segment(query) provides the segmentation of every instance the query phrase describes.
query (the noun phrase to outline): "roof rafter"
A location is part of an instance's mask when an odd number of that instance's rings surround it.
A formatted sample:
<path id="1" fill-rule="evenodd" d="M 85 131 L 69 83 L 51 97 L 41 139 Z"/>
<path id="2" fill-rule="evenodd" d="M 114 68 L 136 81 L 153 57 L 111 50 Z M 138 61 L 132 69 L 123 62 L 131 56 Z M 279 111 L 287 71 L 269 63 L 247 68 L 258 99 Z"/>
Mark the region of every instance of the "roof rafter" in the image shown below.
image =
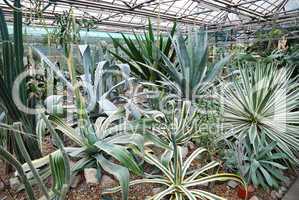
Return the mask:
<path id="1" fill-rule="evenodd" d="M 298 11 L 296 9 L 289 12 L 291 10 L 284 10 L 289 0 L 197 0 L 43 0 L 43 4 L 48 5 L 43 9 L 45 18 L 50 25 L 54 19 L 56 14 L 61 14 L 66 10 L 73 8 L 74 12 L 76 18 L 80 19 L 84 18 L 94 20 L 96 27 L 101 27 L 109 29 L 113 31 L 121 29 L 136 29 L 141 30 L 147 27 L 146 21 L 148 17 L 152 18 L 152 24 L 153 28 L 161 27 L 162 30 L 170 30 L 172 22 L 177 21 L 181 30 L 187 30 L 191 27 L 202 26 L 215 30 L 216 27 L 219 30 L 226 27 L 234 27 L 241 26 L 245 24 L 250 24 L 267 23 L 275 20 L 275 23 L 284 17 L 291 20 L 297 17 L 296 15 L 290 16 Z M 32 0 L 22 0 L 22 4 L 25 11 L 24 15 L 29 13 L 31 17 L 29 21 L 38 24 L 38 16 L 31 13 L 36 11 Z M 5 8 L 7 15 L 11 15 L 11 10 L 0 0 L 0 7 Z M 12 2 L 14 0 L 6 0 Z"/>
<path id="2" fill-rule="evenodd" d="M 243 8 L 244 7 L 237 5 L 239 4 L 234 4 L 225 0 L 213 0 L 213 2 L 212 2 L 204 0 L 201 2 L 207 3 L 214 6 L 224 10 L 235 14 L 240 14 L 249 17 L 256 18 L 260 18 L 264 19 L 265 17 L 263 14 L 255 11 L 253 11 L 249 9 Z M 216 4 L 214 2 L 219 3 L 219 4 Z M 220 4 L 223 4 L 221 5 L 223 6 L 219 5 Z M 197 0 L 200 1 L 202 0 Z"/>

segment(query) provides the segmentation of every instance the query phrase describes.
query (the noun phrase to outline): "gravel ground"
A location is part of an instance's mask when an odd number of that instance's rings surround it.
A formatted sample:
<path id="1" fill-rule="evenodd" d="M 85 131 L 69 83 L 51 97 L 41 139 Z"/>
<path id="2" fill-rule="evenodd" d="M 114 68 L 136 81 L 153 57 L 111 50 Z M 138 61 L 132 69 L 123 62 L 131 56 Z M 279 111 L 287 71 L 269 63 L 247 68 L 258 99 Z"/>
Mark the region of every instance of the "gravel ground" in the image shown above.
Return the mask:
<path id="1" fill-rule="evenodd" d="M 70 190 L 67 197 L 68 200 L 82 200 L 80 199 L 89 200 L 101 200 L 101 192 L 103 188 L 101 188 L 100 184 L 94 185 L 86 184 L 85 181 L 82 181 L 77 188 Z M 5 189 L 3 190 L 0 189 L 0 200 L 26 200 L 26 195 L 24 191 L 17 193 L 9 188 L 9 178 L 14 174 L 5 174 L 5 169 L 4 164 L 0 159 L 0 182 L 5 182 Z M 140 185 L 131 186 L 129 192 L 129 200 L 145 200 L 147 196 L 153 196 L 153 189 L 159 187 L 158 185 L 150 184 L 138 184 Z M 231 189 L 227 187 L 226 183 L 222 183 L 220 184 L 216 184 L 210 191 L 229 200 L 242 200 L 238 197 L 236 189 Z M 261 189 L 257 189 L 253 195 L 257 196 L 261 200 L 271 200 L 271 196 L 269 191 L 265 191 Z M 51 144 L 51 139 L 48 137 L 46 137 L 43 147 L 44 147 L 43 152 L 44 155 L 54 151 L 55 149 Z M 121 192 L 108 196 L 113 200 L 121 200 Z M 203 164 L 196 160 L 191 166 L 191 168 L 195 168 Z M 40 195 L 39 188 L 34 187 L 34 191 L 39 197 Z M 145 171 L 148 171 L 152 168 L 148 165 L 145 166 Z M 136 179 L 141 177 L 133 177 L 132 180 Z M 50 179 L 47 184 L 50 188 Z"/>

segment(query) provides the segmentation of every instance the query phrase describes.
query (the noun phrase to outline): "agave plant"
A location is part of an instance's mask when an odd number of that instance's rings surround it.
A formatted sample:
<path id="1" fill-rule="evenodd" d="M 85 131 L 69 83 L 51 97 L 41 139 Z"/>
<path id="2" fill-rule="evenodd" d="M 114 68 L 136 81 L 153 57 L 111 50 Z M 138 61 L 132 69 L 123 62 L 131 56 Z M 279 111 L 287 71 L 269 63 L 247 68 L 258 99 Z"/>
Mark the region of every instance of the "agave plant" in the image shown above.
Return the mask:
<path id="1" fill-rule="evenodd" d="M 172 146 L 173 140 L 172 135 L 175 135 L 175 142 L 180 148 L 186 145 L 191 139 L 202 130 L 196 129 L 201 120 L 198 113 L 192 105 L 191 101 L 183 101 L 181 106 L 180 104 L 179 107 L 175 101 L 169 102 L 170 107 L 170 111 L 167 115 L 161 112 L 153 116 L 156 119 L 153 123 L 152 128 L 144 133 L 145 141 L 145 146 L 153 145 L 161 148 L 165 149 L 163 154 L 161 156 L 161 160 L 164 165 L 167 165 L 174 156 L 174 152 Z"/>
<path id="2" fill-rule="evenodd" d="M 16 121 L 12 126 L 5 124 L 1 123 L 0 128 L 9 129 L 15 136 L 16 142 L 19 149 L 26 163 L 22 165 L 10 153 L 1 146 L 0 147 L 0 157 L 11 164 L 16 170 L 16 174 L 20 177 L 22 184 L 18 189 L 19 190 L 25 189 L 27 196 L 29 200 L 33 200 L 37 199 L 32 189 L 32 185 L 38 185 L 42 192 L 43 198 L 49 200 L 60 199 L 64 199 L 68 190 L 70 182 L 70 171 L 69 160 L 67 154 L 65 153 L 63 144 L 55 131 L 48 121 L 46 121 L 47 126 L 50 125 L 49 129 L 58 143 L 59 150 L 58 150 L 43 158 L 32 161 L 23 141 L 22 135 L 26 134 L 26 137 L 31 137 L 34 135 L 27 133 L 25 133 L 22 126 L 22 123 Z M 51 174 L 53 181 L 52 189 L 48 189 L 44 182 Z M 46 167 L 40 170 L 38 168 L 47 164 L 51 162 L 51 167 Z"/>
<path id="3" fill-rule="evenodd" d="M 164 84 L 172 90 L 178 97 L 182 98 L 191 99 L 200 94 L 200 95 L 204 93 L 204 91 L 211 87 L 211 84 L 214 80 L 222 68 L 230 60 L 230 56 L 225 57 L 215 64 L 210 66 L 209 67 L 208 60 L 208 39 L 207 32 L 196 31 L 196 32 L 190 34 L 186 42 L 182 35 L 179 33 L 174 41 L 174 46 L 176 53 L 176 63 L 171 62 L 168 57 L 163 54 L 163 52 L 160 52 L 162 58 L 165 64 L 160 66 L 168 73 L 168 76 L 164 76 L 164 74 L 160 73 L 162 79 Z M 153 70 L 153 68 L 149 67 Z"/>
<path id="4" fill-rule="evenodd" d="M 17 171 L 23 184 L 25 185 L 26 193 L 29 200 L 35 200 L 35 199 L 32 187 L 29 182 L 24 171 L 23 171 L 21 163 L 10 153 L 4 148 L 0 144 L 0 155 L 1 159 L 2 159 L 11 164 Z"/>
<path id="5" fill-rule="evenodd" d="M 183 101 L 181 105 L 177 107 L 175 101 L 169 102 L 170 108 L 169 114 L 164 114 L 161 112 L 156 114 L 156 121 L 159 121 L 153 127 L 151 131 L 146 133 L 145 135 L 149 140 L 154 141 L 162 147 L 169 146 L 172 142 L 172 134 L 175 134 L 176 138 L 176 145 L 184 145 L 199 131 L 195 130 L 195 126 L 199 121 L 198 114 L 192 106 L 190 101 Z"/>
<path id="6" fill-rule="evenodd" d="M 245 185 L 242 179 L 238 176 L 233 174 L 223 173 L 219 173 L 211 175 L 207 175 L 208 171 L 218 166 L 219 162 L 213 161 L 195 170 L 189 170 L 190 166 L 194 159 L 202 153 L 206 151 L 204 148 L 199 148 L 194 151 L 187 159 L 183 161 L 181 150 L 175 143 L 175 136 L 173 135 L 174 142 L 172 143 L 174 152 L 174 159 L 166 166 L 154 155 L 149 152 L 150 151 L 145 151 L 145 156 L 144 158 L 146 162 L 156 167 L 161 171 L 161 175 L 148 175 L 144 178 L 139 180 L 135 180 L 130 182 L 130 186 L 143 183 L 150 183 L 162 185 L 164 189 L 160 192 L 149 198 L 149 199 L 156 200 L 164 199 L 175 200 L 173 199 L 180 200 L 187 199 L 191 200 L 202 199 L 209 199 L 213 200 L 220 199 L 225 199 L 203 189 L 199 189 L 198 186 L 202 186 L 207 183 L 218 181 L 234 180 L 239 182 Z M 114 188 L 108 189 L 103 193 L 111 193 L 119 191 L 120 187 L 116 187 Z"/>
<path id="7" fill-rule="evenodd" d="M 117 39 L 111 38 L 113 42 L 115 49 L 120 49 L 126 55 L 122 56 L 116 52 L 110 51 L 112 55 L 123 63 L 129 64 L 134 74 L 140 77 L 144 80 L 151 81 L 156 81 L 159 77 L 155 72 L 144 66 L 144 65 L 148 65 L 159 71 L 163 73 L 167 73 L 161 66 L 163 65 L 163 61 L 159 55 L 159 51 L 163 52 L 164 55 L 170 59 L 168 60 L 174 60 L 175 56 L 175 52 L 172 47 L 172 38 L 176 31 L 176 24 L 175 22 L 168 37 L 166 37 L 162 34 L 155 37 L 155 36 L 150 19 L 148 25 L 148 32 L 146 32 L 141 36 L 134 33 L 134 38 L 132 39 L 122 34 L 123 44 Z"/>
<path id="8" fill-rule="evenodd" d="M 275 63 L 264 64 L 263 62 L 251 63 L 253 64 L 243 63 L 240 67 L 240 79 L 235 81 L 227 87 L 224 88 L 223 97 L 223 129 L 224 133 L 222 138 L 241 138 L 248 136 L 252 145 L 264 132 L 267 142 L 277 141 L 277 145 L 274 150 L 286 154 L 292 163 L 299 163 L 295 155 L 299 148 L 299 121 L 297 108 L 299 100 L 298 85 L 295 78 L 291 78 L 292 70 L 288 67 L 278 69 Z"/>
<path id="9" fill-rule="evenodd" d="M 265 136 L 266 135 L 262 134 L 260 140 L 255 142 L 254 144 L 250 144 L 249 139 L 245 137 L 244 141 L 237 141 L 237 144 L 232 146 L 227 152 L 226 161 L 226 165 L 232 169 L 240 170 L 241 176 L 245 179 L 247 183 L 253 183 L 257 187 L 260 185 L 265 188 L 270 187 L 279 188 L 279 183 L 285 179 L 284 173 L 282 172 L 288 168 L 279 162 L 286 158 L 286 154 L 282 153 L 276 153 L 274 149 L 278 143 L 274 141 L 269 144 L 266 140 Z"/>
<path id="10" fill-rule="evenodd" d="M 103 170 L 111 174 L 119 181 L 123 191 L 123 198 L 126 199 L 128 194 L 129 170 L 138 175 L 142 174 L 142 170 L 139 166 L 134 155 L 130 151 L 137 151 L 141 155 L 138 157 L 142 159 L 143 145 L 143 136 L 137 133 L 144 129 L 139 122 L 134 122 L 123 121 L 124 112 L 116 111 L 108 117 L 99 117 L 96 121 L 94 126 L 87 130 L 89 135 L 80 135 L 80 129 L 84 128 L 87 129 L 86 127 L 80 127 L 76 130 L 59 118 L 54 116 L 49 116 L 49 119 L 57 130 L 69 137 L 72 141 L 76 143 L 77 147 L 65 147 L 66 152 L 74 159 L 78 160 L 72 170 L 73 174 L 82 170 L 86 167 L 96 167 L 99 171 Z M 111 157 L 119 161 L 119 165 L 110 160 Z M 94 132 L 89 132 L 89 131 L 94 130 Z"/>
<path id="11" fill-rule="evenodd" d="M 93 70 L 92 64 L 91 51 L 89 45 L 79 45 L 79 50 L 81 55 L 83 68 L 85 73 L 77 78 L 81 81 L 76 83 L 84 87 L 84 92 L 83 97 L 86 98 L 86 102 L 88 103 L 87 110 L 89 112 L 95 111 L 95 108 L 99 108 L 106 113 L 116 111 L 117 107 L 107 98 L 113 92 L 122 87 L 124 91 L 135 78 L 130 78 L 130 67 L 126 64 L 113 64 L 108 61 L 102 61 L 97 64 L 95 69 Z M 37 48 L 33 48 L 34 51 L 49 68 L 60 78 L 64 84 L 66 84 L 71 94 L 74 94 L 72 83 L 68 81 L 66 77 L 60 69 L 45 55 Z M 51 105 L 55 107 L 58 99 L 62 99 L 64 97 L 61 95 L 55 95 L 47 97 L 45 103 L 48 104 L 47 108 L 52 111 Z"/>
<path id="12" fill-rule="evenodd" d="M 79 88 L 74 86 L 78 84 L 71 55 L 68 59 L 68 66 L 71 79 L 71 83 L 66 80 L 50 61 L 45 57 L 43 58 L 55 71 L 73 92 L 75 95 L 75 104 L 76 110 L 74 113 L 77 120 L 73 125 L 68 124 L 62 119 L 54 115 L 49 115 L 48 119 L 55 128 L 55 129 L 64 134 L 78 146 L 76 147 L 66 147 L 64 148 L 68 155 L 76 160 L 78 160 L 72 169 L 73 174 L 82 170 L 86 167 L 96 167 L 99 171 L 103 170 L 113 175 L 120 183 L 123 193 L 123 199 L 127 199 L 128 193 L 129 170 L 138 175 L 142 174 L 142 170 L 137 163 L 136 158 L 131 151 L 133 151 L 141 155 L 143 150 L 143 136 L 139 134 L 140 130 L 143 130 L 143 124 L 144 120 L 136 121 L 129 121 L 124 117 L 125 113 L 123 109 L 117 110 L 110 113 L 108 117 L 100 116 L 94 124 L 93 124 L 86 107 L 84 98 Z M 119 162 L 117 164 L 110 160 L 113 158 Z M 48 118 L 44 117 L 43 120 L 46 122 Z M 94 79 L 95 83 L 100 79 Z M 70 48 L 70 52 L 72 52 L 72 48 Z M 76 128 L 71 127 L 76 125 Z"/>

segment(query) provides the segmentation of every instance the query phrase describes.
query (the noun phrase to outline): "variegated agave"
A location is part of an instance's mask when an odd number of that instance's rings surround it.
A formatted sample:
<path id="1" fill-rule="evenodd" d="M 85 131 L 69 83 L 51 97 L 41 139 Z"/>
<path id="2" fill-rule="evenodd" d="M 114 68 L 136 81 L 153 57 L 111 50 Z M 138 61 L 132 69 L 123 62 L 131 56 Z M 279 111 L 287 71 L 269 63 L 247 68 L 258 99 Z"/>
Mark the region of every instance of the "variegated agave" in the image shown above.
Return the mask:
<path id="1" fill-rule="evenodd" d="M 36 185 L 40 188 L 43 195 L 41 199 L 51 200 L 54 199 L 64 199 L 68 191 L 70 184 L 71 171 L 70 168 L 68 155 L 65 152 L 63 144 L 58 135 L 53 128 L 48 122 L 45 118 L 46 125 L 49 129 L 53 137 L 57 142 L 59 149 L 45 157 L 32 161 L 23 141 L 21 134 L 25 135 L 23 128 L 22 123 L 18 122 L 15 123 L 11 126 L 7 124 L 2 124 L 1 122 L 0 128 L 11 130 L 15 137 L 19 149 L 26 162 L 25 164 L 21 165 L 17 159 L 0 145 L 0 157 L 12 165 L 16 170 L 16 174 L 20 179 L 23 185 L 21 185 L 16 189 L 19 190 L 25 189 L 27 196 L 29 200 L 33 200 L 37 199 L 34 194 L 32 189 L 32 185 Z M 47 188 L 46 184 L 43 182 L 52 174 L 53 185 L 52 183 L 52 189 Z M 30 133 L 26 133 L 26 136 Z"/>
<path id="2" fill-rule="evenodd" d="M 191 200 L 202 199 L 207 199 L 214 200 L 225 199 L 203 189 L 199 189 L 198 187 L 210 182 L 219 181 L 234 180 L 239 182 L 245 185 L 242 179 L 238 176 L 233 174 L 223 173 L 219 173 L 211 175 L 207 175 L 208 171 L 218 166 L 219 162 L 213 161 L 195 170 L 189 170 L 191 164 L 194 159 L 202 153 L 206 151 L 204 148 L 199 148 L 194 151 L 187 159 L 183 161 L 181 150 L 174 142 L 173 144 L 174 154 L 174 158 L 168 165 L 164 165 L 156 156 L 145 150 L 145 156 L 144 158 L 146 162 L 158 168 L 162 173 L 158 175 L 148 175 L 144 178 L 139 180 L 135 180 L 130 182 L 130 186 L 138 184 L 147 183 L 159 184 L 162 185 L 163 191 L 160 192 L 149 198 L 151 200 L 159 200 L 163 199 L 176 200 L 182 200 L 187 199 Z M 121 187 L 116 187 L 104 191 L 104 193 L 111 193 L 119 191 Z"/>
<path id="3" fill-rule="evenodd" d="M 241 138 L 247 136 L 249 137 L 251 144 L 260 137 L 261 133 L 265 134 L 267 142 L 271 143 L 273 141 L 277 142 L 276 150 L 287 155 L 292 163 L 299 163 L 294 153 L 299 150 L 299 111 L 298 113 L 299 99 L 298 83 L 295 78 L 291 78 L 292 71 L 290 67 L 286 67 L 279 69 L 275 63 L 266 64 L 262 62 L 255 63 L 241 63 L 240 70 L 240 79 L 235 81 L 228 86 L 224 88 L 223 99 L 223 127 L 224 133 L 222 138 L 230 139 L 237 137 Z"/>
<path id="4" fill-rule="evenodd" d="M 86 167 L 95 167 L 99 170 L 102 170 L 113 175 L 120 183 L 123 194 L 123 199 L 128 199 L 129 170 L 136 174 L 140 175 L 142 171 L 138 164 L 135 160 L 136 158 L 131 151 L 133 151 L 137 154 L 142 154 L 143 148 L 143 136 L 138 133 L 145 128 L 139 124 L 145 120 L 135 121 L 129 121 L 126 119 L 124 110 L 122 109 L 111 112 L 108 117 L 99 117 L 94 124 L 93 124 L 85 104 L 85 101 L 80 90 L 77 86 L 78 84 L 72 58 L 71 55 L 67 60 L 71 82 L 70 82 L 59 72 L 54 64 L 40 52 L 36 50 L 43 59 L 66 84 L 72 91 L 75 97 L 75 109 L 74 113 L 77 120 L 71 125 L 57 116 L 50 114 L 48 118 L 42 115 L 43 116 L 42 121 L 39 127 L 39 130 L 44 130 L 42 123 L 49 120 L 52 125 L 76 144 L 76 147 L 65 147 L 64 149 L 70 157 L 72 157 L 77 161 L 72 168 L 72 174 L 76 173 Z M 113 158 L 119 162 L 117 164 L 110 160 Z M 84 73 L 86 74 L 85 80 L 88 80 L 88 73 Z M 76 129 L 72 127 L 76 125 Z M 70 50 L 72 53 L 72 48 Z"/>
<path id="5" fill-rule="evenodd" d="M 129 151 L 131 150 L 141 155 L 139 156 L 142 160 L 143 144 L 143 135 L 138 134 L 143 127 L 139 123 L 134 121 L 130 122 L 124 120 L 124 112 L 116 111 L 108 117 L 101 117 L 97 119 L 94 126 L 86 130 L 85 134 L 90 134 L 88 135 L 82 135 L 83 131 L 79 131 L 82 127 L 78 127 L 78 131 L 67 124 L 62 120 L 54 116 L 49 116 L 49 120 L 51 121 L 55 128 L 70 138 L 79 147 L 64 147 L 69 156 L 76 160 L 78 160 L 72 169 L 72 173 L 76 173 L 82 170 L 86 167 L 95 167 L 100 171 L 102 170 L 114 176 L 120 183 L 123 193 L 123 198 L 126 199 L 128 194 L 129 170 L 138 175 L 142 174 L 142 170 L 136 161 L 134 155 Z M 120 164 L 117 164 L 111 161 L 111 158 L 118 160 Z"/>
<path id="6" fill-rule="evenodd" d="M 169 102 L 170 108 L 169 113 L 165 114 L 161 113 L 161 115 L 156 115 L 156 119 L 159 122 L 154 126 L 150 132 L 146 133 L 146 137 L 150 140 L 155 142 L 155 143 L 162 147 L 170 146 L 172 139 L 171 137 L 173 133 L 176 137 L 176 145 L 183 145 L 187 143 L 191 139 L 194 134 L 198 133 L 198 130 L 195 130 L 195 126 L 199 121 L 198 114 L 195 109 L 192 105 L 190 101 L 182 101 L 182 105 L 178 105 L 173 101 Z"/>
<path id="7" fill-rule="evenodd" d="M 169 102 L 170 108 L 170 112 L 165 114 L 156 116 L 156 120 L 158 120 L 158 123 L 155 123 L 150 131 L 148 131 L 144 134 L 145 138 L 145 146 L 152 145 L 163 148 L 165 150 L 161 157 L 162 163 L 167 163 L 171 160 L 174 155 L 172 146 L 172 135 L 175 135 L 175 143 L 180 147 L 186 145 L 191 138 L 200 132 L 200 130 L 196 130 L 196 126 L 200 121 L 199 116 L 195 109 L 192 105 L 190 101 L 183 101 L 182 105 L 178 105 L 174 101 Z"/>

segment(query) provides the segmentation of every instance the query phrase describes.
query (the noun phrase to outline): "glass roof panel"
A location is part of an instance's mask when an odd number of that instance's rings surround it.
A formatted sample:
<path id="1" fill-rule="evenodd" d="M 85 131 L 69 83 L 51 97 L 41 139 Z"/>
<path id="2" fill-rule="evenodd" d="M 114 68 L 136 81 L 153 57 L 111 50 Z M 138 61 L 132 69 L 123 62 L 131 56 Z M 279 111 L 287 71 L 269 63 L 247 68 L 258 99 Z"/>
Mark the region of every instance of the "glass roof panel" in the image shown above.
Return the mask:
<path id="1" fill-rule="evenodd" d="M 290 10 L 299 9 L 299 1 L 297 0 L 289 0 L 285 7 L 285 10 L 288 10 L 286 11 Z"/>
<path id="2" fill-rule="evenodd" d="M 162 30 L 167 30 L 172 26 L 172 22 L 176 21 L 180 24 L 182 28 L 188 29 L 189 26 L 195 26 L 211 28 L 220 26 L 231 26 L 255 23 L 266 23 L 271 21 L 272 17 L 278 17 L 292 19 L 299 16 L 299 0 L 75 0 L 56 0 L 54 5 L 51 0 L 44 0 L 43 5 L 51 4 L 45 10 L 43 14 L 46 19 L 51 22 L 55 16 L 69 10 L 72 7 L 76 18 L 89 18 L 95 21 L 98 28 L 103 27 L 107 28 L 111 26 L 111 31 L 116 30 L 120 30 L 129 31 L 133 28 L 138 28 L 143 29 L 147 27 L 146 19 L 151 18 L 155 29 L 158 27 Z M 24 13 L 34 12 L 32 2 L 32 0 L 22 0 Z M 0 6 L 10 18 L 13 10 L 5 4 L 4 0 L 0 0 Z M 40 20 L 34 19 L 30 19 L 33 24 L 38 24 Z M 14 2 L 11 0 L 6 0 L 9 2 Z"/>

